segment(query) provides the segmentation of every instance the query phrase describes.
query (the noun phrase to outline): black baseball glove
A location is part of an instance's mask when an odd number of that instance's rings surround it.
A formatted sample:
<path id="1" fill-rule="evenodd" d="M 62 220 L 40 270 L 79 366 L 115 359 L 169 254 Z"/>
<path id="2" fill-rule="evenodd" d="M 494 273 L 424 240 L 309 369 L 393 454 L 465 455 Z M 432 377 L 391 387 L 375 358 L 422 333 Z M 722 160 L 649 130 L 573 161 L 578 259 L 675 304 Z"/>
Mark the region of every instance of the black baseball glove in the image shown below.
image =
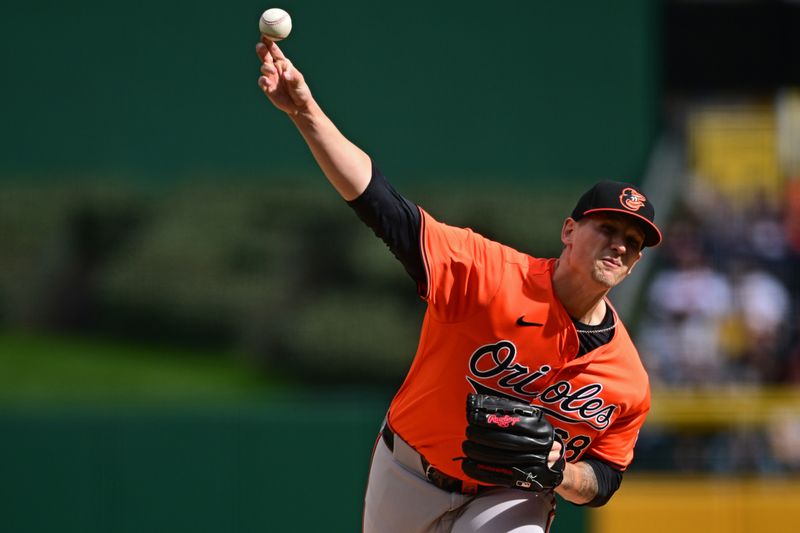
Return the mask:
<path id="1" fill-rule="evenodd" d="M 548 467 L 548 455 L 555 440 L 561 441 L 540 410 L 526 403 L 482 394 L 469 394 L 467 400 L 467 440 L 463 441 L 462 448 L 466 456 L 462 463 L 462 470 L 470 477 L 482 483 L 534 491 L 553 489 L 562 482 L 565 463 L 563 447 L 559 458 L 552 468 Z"/>

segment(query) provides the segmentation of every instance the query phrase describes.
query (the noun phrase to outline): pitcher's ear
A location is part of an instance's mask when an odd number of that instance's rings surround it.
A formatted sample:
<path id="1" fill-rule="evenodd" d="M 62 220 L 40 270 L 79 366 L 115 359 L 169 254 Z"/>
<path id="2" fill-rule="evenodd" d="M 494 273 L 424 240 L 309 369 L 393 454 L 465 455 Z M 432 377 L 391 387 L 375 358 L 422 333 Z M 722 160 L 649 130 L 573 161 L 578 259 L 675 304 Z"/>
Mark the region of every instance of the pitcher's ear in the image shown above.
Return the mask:
<path id="1" fill-rule="evenodd" d="M 571 244 L 576 229 L 578 224 L 575 220 L 568 216 L 565 220 L 562 226 L 561 234 L 561 238 L 562 244 L 567 245 Z"/>

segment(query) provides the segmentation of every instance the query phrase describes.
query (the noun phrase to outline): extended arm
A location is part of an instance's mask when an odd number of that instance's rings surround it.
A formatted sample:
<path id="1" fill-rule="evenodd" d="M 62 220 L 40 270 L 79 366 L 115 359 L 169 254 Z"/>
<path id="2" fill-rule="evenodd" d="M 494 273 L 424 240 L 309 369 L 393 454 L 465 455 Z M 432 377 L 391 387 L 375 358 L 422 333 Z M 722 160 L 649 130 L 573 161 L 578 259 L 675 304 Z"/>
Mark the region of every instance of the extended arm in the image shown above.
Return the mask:
<path id="1" fill-rule="evenodd" d="M 262 62 L 259 84 L 265 94 L 276 107 L 287 114 L 301 133 L 320 167 L 332 185 L 371 229 L 384 241 L 412 278 L 422 287 L 426 281 L 419 243 L 421 216 L 416 206 L 394 190 L 373 164 L 369 156 L 351 142 L 340 132 L 315 101 L 302 75 L 283 54 L 277 45 L 265 38 L 256 46 L 257 55 Z"/>
<path id="2" fill-rule="evenodd" d="M 372 171 L 371 161 L 368 155 L 348 140 L 325 114 L 313 98 L 301 72 L 294 67 L 275 43 L 263 38 L 256 48 L 257 55 L 262 62 L 261 69 L 262 76 L 258 80 L 259 85 L 264 93 L 277 108 L 287 113 L 305 140 L 317 162 L 331 184 L 344 199 L 349 201 L 358 197 L 366 188 L 369 183 Z"/>

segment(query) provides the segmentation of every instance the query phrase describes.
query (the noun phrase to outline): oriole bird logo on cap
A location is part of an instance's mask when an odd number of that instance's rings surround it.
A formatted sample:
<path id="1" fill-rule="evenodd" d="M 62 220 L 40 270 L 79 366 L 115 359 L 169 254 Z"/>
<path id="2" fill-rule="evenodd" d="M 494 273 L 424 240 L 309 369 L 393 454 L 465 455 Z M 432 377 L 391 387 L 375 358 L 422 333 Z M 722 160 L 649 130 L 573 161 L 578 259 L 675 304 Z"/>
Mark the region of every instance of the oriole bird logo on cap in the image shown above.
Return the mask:
<path id="1" fill-rule="evenodd" d="M 631 187 L 624 188 L 619 198 L 622 205 L 628 209 L 633 211 L 637 211 L 642 207 L 643 207 L 646 201 L 646 197 Z"/>

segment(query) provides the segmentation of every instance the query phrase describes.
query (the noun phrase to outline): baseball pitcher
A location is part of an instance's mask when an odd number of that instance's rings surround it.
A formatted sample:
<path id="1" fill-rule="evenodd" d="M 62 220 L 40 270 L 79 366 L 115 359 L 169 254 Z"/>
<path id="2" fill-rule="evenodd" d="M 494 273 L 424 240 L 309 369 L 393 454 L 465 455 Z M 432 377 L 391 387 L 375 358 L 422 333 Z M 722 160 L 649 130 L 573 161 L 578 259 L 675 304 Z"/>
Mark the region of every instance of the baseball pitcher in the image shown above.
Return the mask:
<path id="1" fill-rule="evenodd" d="M 563 224 L 560 235 L 563 248 L 559 258 L 535 258 L 466 229 L 445 225 L 396 191 L 368 156 L 341 134 L 314 99 L 304 77 L 274 42 L 264 39 L 256 46 L 262 72 L 257 82 L 269 100 L 294 122 L 327 178 L 358 216 L 386 243 L 414 281 L 427 306 L 417 351 L 404 383 L 392 401 L 375 444 L 366 492 L 363 520 L 364 532 L 548 532 L 555 513 L 555 492 L 574 504 L 600 506 L 610 501 L 632 459 L 635 440 L 650 407 L 649 381 L 628 333 L 606 294 L 629 275 L 646 248 L 661 242 L 651 201 L 634 184 L 601 181 L 584 194 Z"/>

